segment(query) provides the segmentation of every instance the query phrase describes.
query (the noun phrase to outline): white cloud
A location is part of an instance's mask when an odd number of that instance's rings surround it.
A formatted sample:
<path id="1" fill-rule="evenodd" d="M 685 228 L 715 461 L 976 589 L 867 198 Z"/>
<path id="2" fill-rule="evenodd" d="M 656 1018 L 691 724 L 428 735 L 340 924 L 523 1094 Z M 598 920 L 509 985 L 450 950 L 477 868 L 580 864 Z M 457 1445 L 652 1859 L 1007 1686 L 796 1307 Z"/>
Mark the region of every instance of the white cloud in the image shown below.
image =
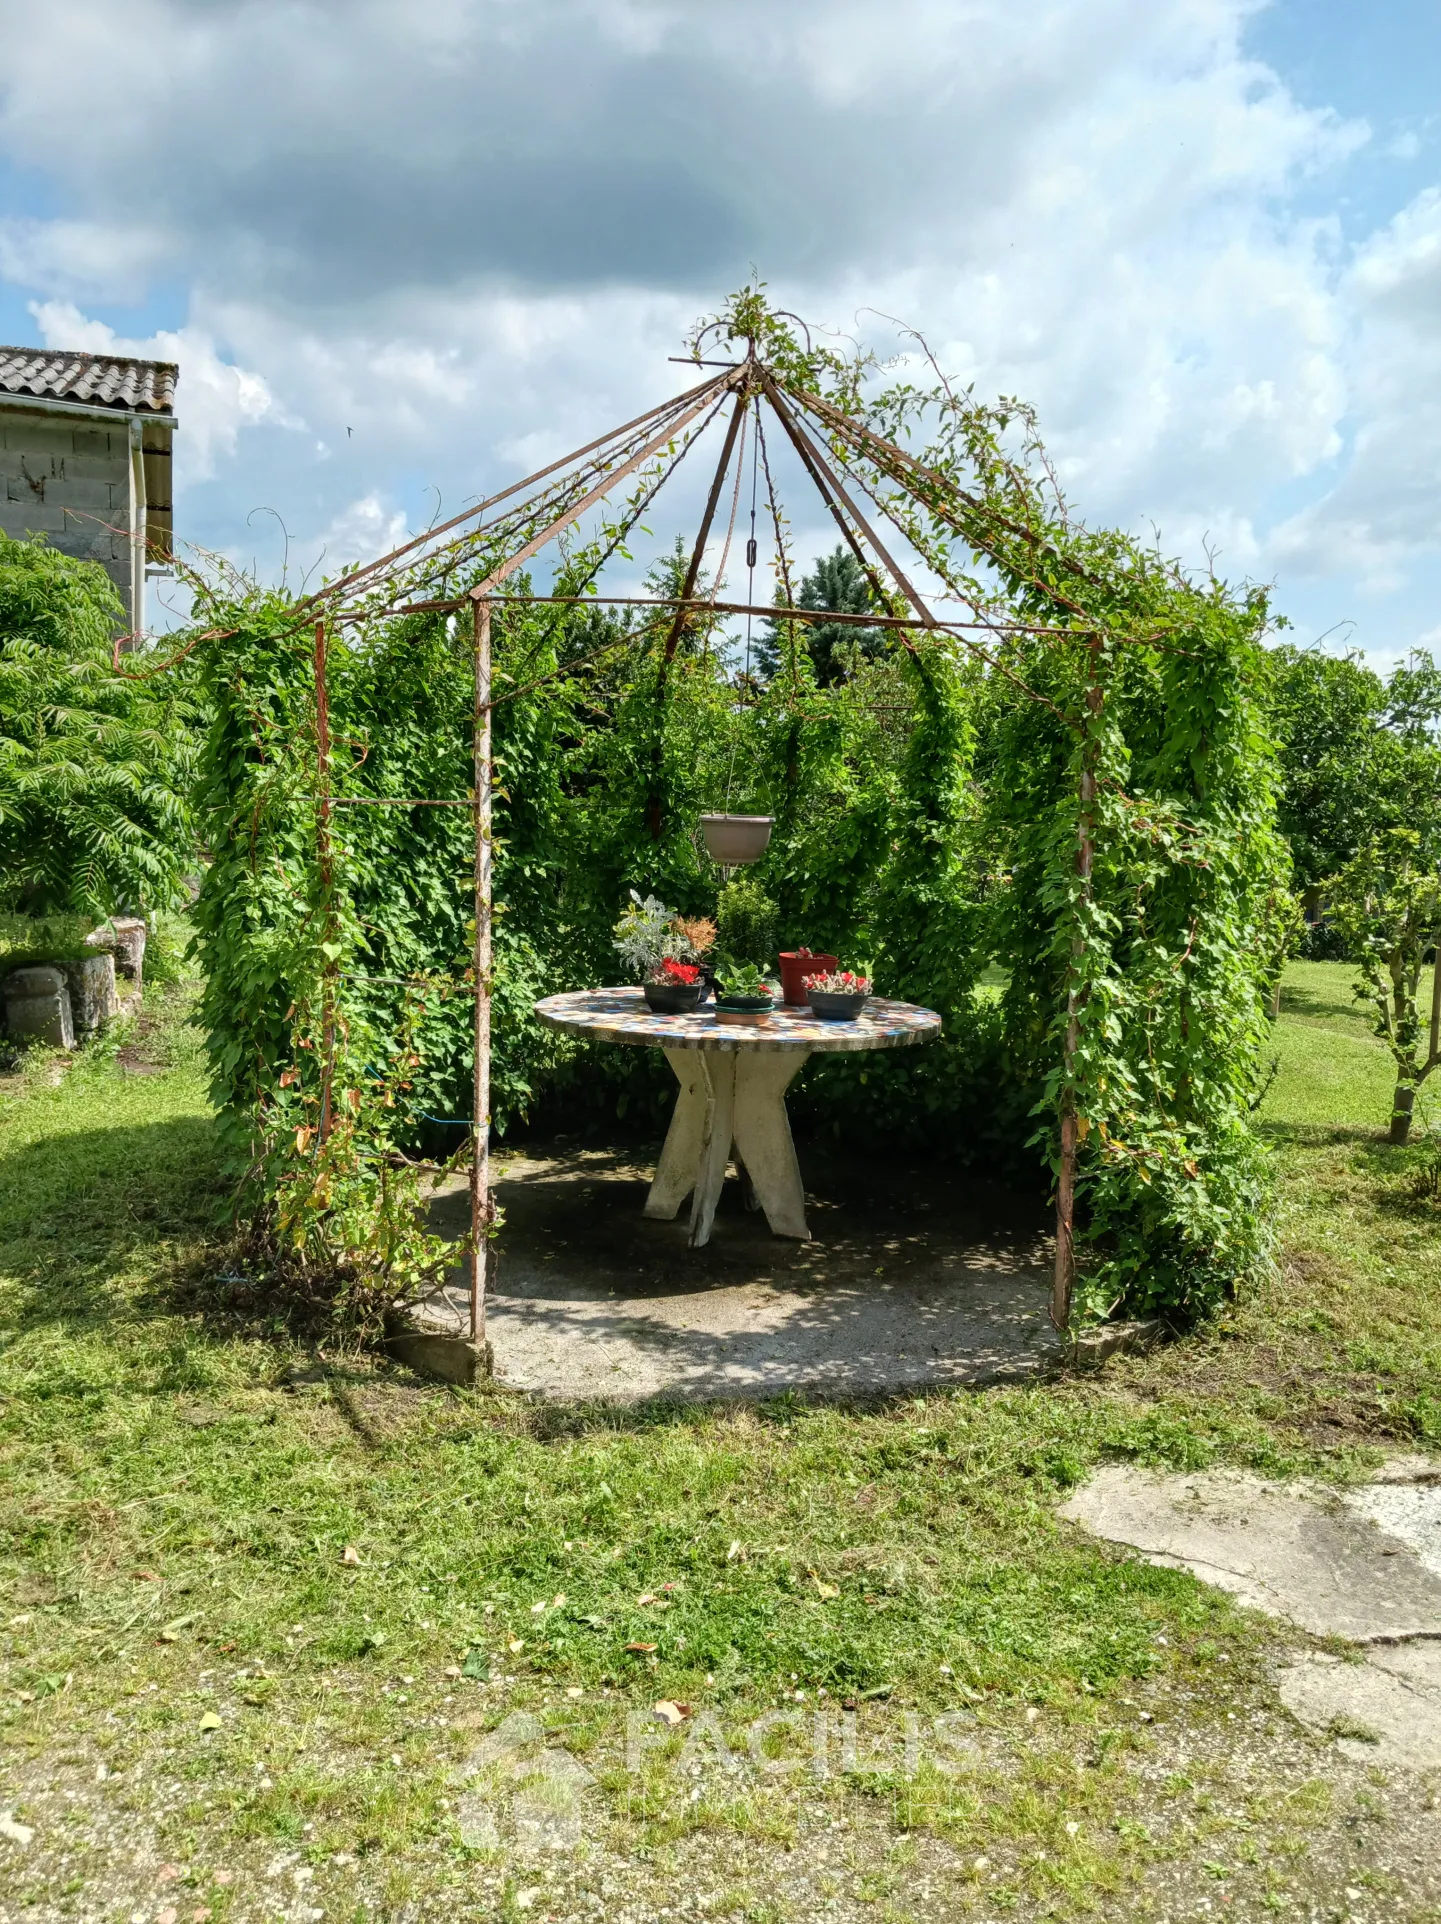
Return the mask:
<path id="1" fill-rule="evenodd" d="M 178 362 L 183 374 L 176 407 L 182 430 L 176 444 L 177 488 L 212 477 L 220 463 L 234 455 L 239 429 L 266 421 L 285 426 L 301 425 L 278 408 L 267 382 L 261 375 L 221 359 L 209 334 L 191 327 L 160 331 L 145 339 L 125 339 L 103 322 L 88 318 L 70 303 L 55 300 L 30 304 L 46 347 Z"/>
<path id="2" fill-rule="evenodd" d="M 169 242 L 154 230 L 105 222 L 15 217 L 0 220 L 0 278 L 56 295 L 132 301 L 142 297 L 149 277 L 166 257 Z"/>
<path id="3" fill-rule="evenodd" d="M 448 511 L 636 412 L 688 378 L 668 362 L 688 324 L 757 263 L 785 305 L 895 349 L 874 308 L 915 321 L 959 377 L 1032 400 L 1081 512 L 1161 528 L 1168 547 L 1196 558 L 1209 537 L 1230 566 L 1335 588 L 1338 619 L 1364 591 L 1373 609 L 1441 554 L 1435 511 L 1440 443 L 1441 194 L 1424 194 L 1356 250 L 1325 208 L 1370 130 L 1299 100 L 1244 51 L 1245 0 L 727 0 L 327 0 L 280 10 L 248 0 L 49 0 L 59 39 L 23 32 L 25 0 L 0 0 L 0 152 L 49 176 L 65 217 L 0 225 L 0 273 L 46 297 L 35 310 L 48 341 L 84 346 L 110 332 L 81 311 L 128 292 L 139 263 L 190 288 L 186 325 L 119 349 L 181 360 L 182 476 L 209 545 L 228 546 L 256 501 L 275 504 L 307 554 L 387 539 L 396 522 Z M 834 538 L 807 508 L 800 534 L 809 548 Z"/>
<path id="4" fill-rule="evenodd" d="M 1339 292 L 1352 329 L 1347 358 L 1352 370 L 1354 439 L 1339 480 L 1322 498 L 1288 519 L 1276 532 L 1270 547 L 1278 562 L 1299 572 L 1323 575 L 1354 571 L 1366 596 L 1382 596 L 1402 588 L 1417 566 L 1441 552 L 1441 251 L 1441 190 L 1426 189 L 1360 248 Z"/>

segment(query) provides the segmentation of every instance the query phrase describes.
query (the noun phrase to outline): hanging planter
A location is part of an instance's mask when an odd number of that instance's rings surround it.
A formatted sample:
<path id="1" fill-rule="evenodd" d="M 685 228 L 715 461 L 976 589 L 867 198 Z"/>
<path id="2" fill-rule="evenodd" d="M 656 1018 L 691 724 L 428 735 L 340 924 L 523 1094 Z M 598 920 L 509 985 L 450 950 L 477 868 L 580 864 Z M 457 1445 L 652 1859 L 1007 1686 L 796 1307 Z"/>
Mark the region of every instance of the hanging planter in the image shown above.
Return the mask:
<path id="1" fill-rule="evenodd" d="M 728 868 L 755 862 L 764 852 L 770 840 L 774 817 L 714 813 L 700 815 L 700 825 L 708 852 L 718 865 Z"/>

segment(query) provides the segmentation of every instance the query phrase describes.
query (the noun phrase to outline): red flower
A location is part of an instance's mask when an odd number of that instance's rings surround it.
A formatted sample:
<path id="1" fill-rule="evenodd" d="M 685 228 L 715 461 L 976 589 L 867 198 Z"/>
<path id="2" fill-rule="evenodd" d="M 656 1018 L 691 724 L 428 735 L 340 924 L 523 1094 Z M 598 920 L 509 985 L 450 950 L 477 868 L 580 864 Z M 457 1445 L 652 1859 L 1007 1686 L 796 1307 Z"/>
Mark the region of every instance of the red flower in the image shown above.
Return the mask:
<path id="1" fill-rule="evenodd" d="M 701 971 L 698 966 L 681 962 L 673 958 L 663 958 L 660 967 L 661 980 L 669 984 L 692 986 L 700 979 Z"/>

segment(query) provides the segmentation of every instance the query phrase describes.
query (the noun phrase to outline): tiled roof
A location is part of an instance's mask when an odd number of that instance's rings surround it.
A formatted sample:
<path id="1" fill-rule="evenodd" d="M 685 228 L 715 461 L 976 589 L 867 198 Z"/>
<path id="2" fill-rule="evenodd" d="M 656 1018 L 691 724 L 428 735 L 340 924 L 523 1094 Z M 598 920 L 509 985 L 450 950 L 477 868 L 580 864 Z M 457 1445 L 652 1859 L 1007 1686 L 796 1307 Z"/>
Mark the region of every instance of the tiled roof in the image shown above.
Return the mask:
<path id="1" fill-rule="evenodd" d="M 179 371 L 177 364 L 87 353 L 0 346 L 0 394 L 27 395 L 128 411 L 164 413 L 172 412 Z"/>

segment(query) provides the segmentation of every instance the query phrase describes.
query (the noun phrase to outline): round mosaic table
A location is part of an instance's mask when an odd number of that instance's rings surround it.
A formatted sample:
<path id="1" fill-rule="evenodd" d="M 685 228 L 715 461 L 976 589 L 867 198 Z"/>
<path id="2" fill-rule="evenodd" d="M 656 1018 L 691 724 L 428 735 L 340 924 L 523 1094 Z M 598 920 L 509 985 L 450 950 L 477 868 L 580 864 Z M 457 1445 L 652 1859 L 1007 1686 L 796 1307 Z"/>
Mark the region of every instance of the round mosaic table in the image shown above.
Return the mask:
<path id="1" fill-rule="evenodd" d="M 941 1017 L 922 1007 L 873 997 L 854 1022 L 824 1022 L 808 1014 L 777 1013 L 758 1028 L 722 1025 L 709 1005 L 690 1015 L 657 1015 L 648 1010 L 641 989 L 620 987 L 555 995 L 535 1004 L 535 1014 L 547 1025 L 600 1041 L 662 1048 L 681 1087 L 644 1212 L 650 1219 L 673 1220 L 687 1195 L 691 1195 L 690 1242 L 694 1248 L 706 1244 L 730 1161 L 734 1158 L 748 1208 L 762 1208 L 773 1233 L 809 1241 L 801 1178 L 784 1102 L 785 1089 L 812 1052 L 855 1052 L 918 1045 L 940 1033 Z"/>

